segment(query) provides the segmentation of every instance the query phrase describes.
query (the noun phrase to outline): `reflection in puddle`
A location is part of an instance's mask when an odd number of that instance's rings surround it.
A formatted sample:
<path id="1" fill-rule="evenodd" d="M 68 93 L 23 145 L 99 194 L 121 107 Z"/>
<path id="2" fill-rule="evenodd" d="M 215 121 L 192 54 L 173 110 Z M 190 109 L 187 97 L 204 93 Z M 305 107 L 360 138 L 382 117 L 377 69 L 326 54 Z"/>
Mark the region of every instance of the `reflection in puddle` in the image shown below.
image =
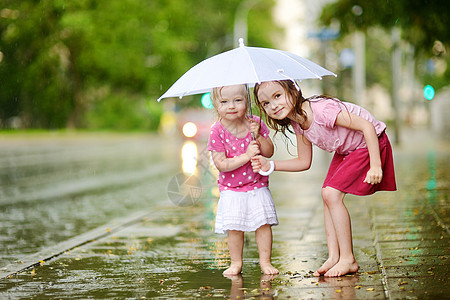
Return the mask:
<path id="1" fill-rule="evenodd" d="M 436 155 L 434 151 L 433 150 L 429 150 L 427 156 L 428 166 L 430 179 L 428 181 L 426 185 L 427 191 L 427 197 L 429 201 L 430 204 L 435 204 L 437 200 L 437 193 L 436 189 L 437 185 L 436 176 Z"/>
<path id="2" fill-rule="evenodd" d="M 182 169 L 184 174 L 190 176 L 188 175 L 193 175 L 196 169 L 197 163 L 198 152 L 196 143 L 195 143 L 191 141 L 186 141 L 188 142 L 185 142 L 182 148 L 181 154 L 182 160 Z"/>
<path id="3" fill-rule="evenodd" d="M 363 287 L 357 284 L 359 280 L 358 275 L 351 275 L 353 276 L 331 277 L 326 277 L 322 276 L 317 279 L 320 285 L 324 284 L 327 288 L 335 291 L 335 293 L 331 293 L 333 299 L 356 299 L 356 290 L 360 289 Z"/>
<path id="4" fill-rule="evenodd" d="M 244 282 L 242 274 L 237 274 L 239 275 L 225 276 L 231 280 L 230 299 L 243 299 L 248 298 L 255 299 L 257 296 L 261 299 L 273 299 L 274 293 L 272 287 L 272 282 L 277 275 L 268 275 L 262 274 L 260 280 L 260 284 L 259 288 L 250 289 L 244 288 Z"/>

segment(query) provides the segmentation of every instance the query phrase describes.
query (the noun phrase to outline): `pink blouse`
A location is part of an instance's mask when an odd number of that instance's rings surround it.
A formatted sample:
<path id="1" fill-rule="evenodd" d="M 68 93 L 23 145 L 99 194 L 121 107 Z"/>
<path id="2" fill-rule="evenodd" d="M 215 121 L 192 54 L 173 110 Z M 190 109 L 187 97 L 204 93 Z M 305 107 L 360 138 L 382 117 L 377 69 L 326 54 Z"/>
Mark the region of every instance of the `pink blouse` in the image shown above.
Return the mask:
<path id="1" fill-rule="evenodd" d="M 342 102 L 336 99 L 317 98 L 315 99 L 310 99 L 310 104 L 313 114 L 313 120 L 310 127 L 306 130 L 302 129 L 299 124 L 295 122 L 291 122 L 293 129 L 296 134 L 303 135 L 313 144 L 326 151 L 346 155 L 360 148 L 367 148 L 363 133 L 359 131 L 340 126 L 334 126 L 338 115 L 342 110 L 345 114 L 348 112 L 359 116 L 367 120 L 373 124 L 378 136 L 385 130 L 386 126 L 383 122 L 377 120 L 366 110 L 358 105 L 346 102 Z"/>
<path id="2" fill-rule="evenodd" d="M 250 161 L 245 164 L 232 171 L 224 172 L 219 172 L 218 185 L 220 191 L 229 190 L 244 192 L 264 187 L 268 187 L 268 176 L 262 176 L 258 173 L 254 173 L 251 166 L 251 162 Z M 210 136 L 208 142 L 208 151 L 225 152 L 227 158 L 231 158 L 245 153 L 252 139 L 250 131 L 248 133 L 244 138 L 238 138 L 232 134 L 218 121 L 211 128 Z M 261 121 L 260 135 L 267 139 L 270 132 L 265 123 Z M 254 115 L 253 118 L 256 122 L 260 122 L 260 118 Z"/>

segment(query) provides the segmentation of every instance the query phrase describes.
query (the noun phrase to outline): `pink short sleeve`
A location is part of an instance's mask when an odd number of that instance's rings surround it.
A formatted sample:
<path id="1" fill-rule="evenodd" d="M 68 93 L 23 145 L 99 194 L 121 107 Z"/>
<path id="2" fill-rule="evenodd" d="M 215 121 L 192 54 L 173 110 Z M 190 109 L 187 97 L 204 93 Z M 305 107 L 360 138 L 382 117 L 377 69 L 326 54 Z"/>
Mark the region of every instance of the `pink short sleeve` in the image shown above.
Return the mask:
<path id="1" fill-rule="evenodd" d="M 335 127 L 335 123 L 338 115 L 341 111 L 342 109 L 338 101 L 331 100 L 329 101 L 322 101 L 318 100 L 320 101 L 315 102 L 315 111 L 319 111 L 322 113 L 318 114 L 314 114 L 315 122 L 319 124 L 329 128 L 333 128 Z"/>
<path id="2" fill-rule="evenodd" d="M 225 146 L 223 143 L 224 138 L 223 137 L 224 133 L 221 127 L 216 122 L 211 128 L 210 134 L 207 147 L 208 151 L 224 152 L 226 151 Z"/>

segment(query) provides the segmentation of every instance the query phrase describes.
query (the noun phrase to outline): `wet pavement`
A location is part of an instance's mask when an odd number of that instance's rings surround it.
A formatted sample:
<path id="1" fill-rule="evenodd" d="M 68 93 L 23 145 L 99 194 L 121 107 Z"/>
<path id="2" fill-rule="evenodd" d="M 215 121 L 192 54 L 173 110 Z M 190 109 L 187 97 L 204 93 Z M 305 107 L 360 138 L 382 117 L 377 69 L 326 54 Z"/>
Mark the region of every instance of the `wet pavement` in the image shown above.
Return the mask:
<path id="1" fill-rule="evenodd" d="M 2 251 L 10 261 L 3 259 L 0 298 L 9 299 L 35 298 L 40 299 L 96 299 L 117 298 L 140 299 L 151 298 L 164 299 L 213 298 L 308 299 L 442 299 L 450 295 L 449 276 L 450 242 L 449 221 L 449 189 L 450 143 L 440 141 L 427 132 L 408 132 L 408 138 L 401 147 L 394 147 L 394 151 L 398 188 L 398 192 L 381 192 L 369 197 L 347 196 L 346 203 L 352 219 L 355 255 L 360 266 L 359 273 L 338 278 L 316 278 L 311 275 L 327 257 L 320 190 L 330 156 L 320 151 L 315 153 L 312 169 L 303 173 L 273 173 L 270 184 L 281 225 L 274 227 L 273 264 L 281 271 L 279 276 L 263 276 L 260 272 L 254 234 L 247 234 L 244 252 L 244 266 L 242 275 L 231 278 L 222 277 L 222 272 L 229 262 L 226 239 L 213 233 L 217 191 L 214 181 L 215 171 L 211 168 L 203 150 L 205 145 L 198 144 L 197 172 L 194 177 L 183 177 L 180 170 L 170 165 L 182 163 L 164 157 L 150 158 L 144 164 L 141 155 L 133 155 L 139 163 L 128 160 L 125 174 L 141 174 L 148 164 L 165 163 L 169 166 L 159 175 L 148 175 L 147 180 L 133 180 L 133 175 L 123 176 L 135 184 L 118 185 L 113 179 L 102 180 L 99 188 L 91 189 L 86 188 L 84 193 L 72 195 L 71 189 L 62 189 L 74 197 L 71 204 L 82 203 L 79 230 L 70 229 L 59 237 L 40 240 L 23 237 L 21 242 L 16 242 L 21 222 L 32 229 L 35 224 L 49 228 L 78 223 L 68 216 L 47 224 L 46 215 L 40 212 L 41 223 L 18 218 L 9 221 L 16 231 L 0 232 L 2 249 L 7 243 L 28 245 L 43 243 L 26 252 L 19 246 Z M 133 153 L 145 145 L 149 157 L 158 156 L 151 147 L 162 142 L 148 139 L 143 144 L 135 137 L 133 147 L 125 147 L 118 151 L 121 157 L 128 150 Z M 108 178 L 122 168 L 112 153 L 110 158 L 104 165 L 113 171 L 101 173 Z M 54 201 L 46 201 L 32 208 L 42 212 L 62 201 L 56 194 Z M 27 211 L 23 206 L 6 205 L 2 206 L 2 218 L 12 212 Z M 165 156 L 179 156 L 181 144 L 173 143 L 165 152 Z M 105 203 L 128 201 L 128 205 L 114 204 L 113 212 L 105 213 Z M 285 146 L 278 139 L 277 157 L 286 157 Z M 52 212 L 59 216 L 71 206 L 67 205 Z M 84 166 L 76 167 L 72 173 L 83 172 Z M 93 204 L 93 212 L 88 213 L 90 200 Z M 156 182 L 149 186 L 149 178 Z M 36 264 L 20 272 L 15 271 Z M 41 203 L 39 198 L 32 203 Z"/>
<path id="2" fill-rule="evenodd" d="M 166 198 L 166 190 L 158 188 L 167 182 L 180 165 L 178 145 L 170 142 L 162 143 L 160 137 L 139 134 L 80 134 L 51 133 L 47 134 L 0 135 L 0 268 L 19 259 L 28 254 L 32 254 L 101 226 L 117 218 L 121 218 L 138 211 L 143 207 L 148 208 L 154 203 Z"/>

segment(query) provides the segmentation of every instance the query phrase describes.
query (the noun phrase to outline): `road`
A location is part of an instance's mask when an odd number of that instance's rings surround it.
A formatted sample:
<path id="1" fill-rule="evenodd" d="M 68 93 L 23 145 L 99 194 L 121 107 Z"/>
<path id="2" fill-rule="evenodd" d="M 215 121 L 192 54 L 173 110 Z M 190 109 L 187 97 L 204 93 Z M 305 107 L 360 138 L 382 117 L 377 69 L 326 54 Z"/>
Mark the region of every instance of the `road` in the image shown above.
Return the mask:
<path id="1" fill-rule="evenodd" d="M 409 131 L 403 139 L 404 144 L 394 147 L 394 152 L 398 191 L 377 193 L 369 197 L 348 196 L 346 201 L 352 220 L 355 255 L 361 268 L 357 274 L 338 278 L 315 278 L 310 275 L 326 258 L 327 252 L 320 189 L 331 155 L 315 149 L 312 170 L 300 173 L 275 173 L 271 175 L 270 184 L 280 223 L 274 228 L 273 263 L 280 271 L 280 275 L 268 278 L 261 275 L 257 260 L 258 254 L 253 233 L 246 235 L 243 275 L 231 279 L 222 276 L 222 271 L 229 262 L 226 239 L 213 233 L 214 217 L 217 202 L 216 175 L 202 144 L 194 145 L 155 136 L 81 137 L 70 142 L 59 139 L 49 147 L 50 140 L 23 141 L 19 139 L 2 147 L 2 151 L 11 157 L 5 165 L 2 180 L 14 181 L 19 187 L 14 192 L 6 185 L 3 216 L 9 229 L 1 230 L 2 248 L 10 243 L 15 246 L 7 249 L 8 262 L 23 259 L 23 263 L 15 262 L 1 269 L 5 276 L 24 266 L 34 266 L 0 280 L 0 298 L 84 298 L 172 298 L 183 299 L 212 297 L 241 299 L 253 297 L 283 299 L 431 299 L 447 297 L 450 292 L 448 272 L 450 252 L 449 175 L 450 143 L 435 138 L 427 131 Z M 276 140 L 276 158 L 288 158 L 289 154 L 281 140 Z M 32 195 L 52 195 L 51 188 L 53 184 L 62 188 L 49 199 Z M 182 176 L 182 168 L 190 170 L 194 167 L 196 176 Z M 14 199 L 28 199 L 15 206 L 9 202 Z M 197 159 L 193 161 L 189 149 L 196 149 Z M 24 159 L 35 155 L 36 159 Z M 30 234 L 13 236 L 23 232 Z"/>
<path id="2" fill-rule="evenodd" d="M 61 242 L 138 211 L 147 210 L 159 202 L 167 199 L 167 191 L 165 187 L 180 165 L 179 156 L 180 142 L 173 139 L 167 139 L 154 135 L 132 134 L 61 134 L 35 135 L 26 136 L 3 136 L 0 143 L 0 267 L 16 261 L 26 255 L 35 253 L 55 244 Z"/>

